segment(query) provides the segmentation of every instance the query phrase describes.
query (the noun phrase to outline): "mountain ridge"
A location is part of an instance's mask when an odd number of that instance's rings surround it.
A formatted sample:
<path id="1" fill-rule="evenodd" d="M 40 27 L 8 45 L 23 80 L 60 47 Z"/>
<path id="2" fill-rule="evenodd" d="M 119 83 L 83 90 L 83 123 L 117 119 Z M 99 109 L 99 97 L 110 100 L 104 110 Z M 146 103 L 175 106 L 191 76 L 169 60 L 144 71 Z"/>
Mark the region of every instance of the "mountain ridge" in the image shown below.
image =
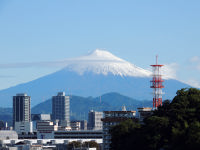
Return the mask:
<path id="1" fill-rule="evenodd" d="M 114 70 L 115 68 L 116 61 L 125 61 L 121 59 L 112 55 L 111 53 L 97 50 L 88 56 L 79 57 L 70 62 L 68 59 L 66 67 L 58 71 L 48 75 L 39 78 L 35 80 L 6 89 L 0 91 L 0 101 L 2 107 L 8 107 L 12 106 L 12 96 L 14 96 L 18 93 L 26 93 L 31 96 L 32 102 L 31 106 L 35 106 L 43 101 L 48 99 L 57 94 L 57 92 L 64 91 L 70 95 L 78 95 L 86 97 L 91 96 L 95 97 L 104 93 L 115 92 L 132 97 L 139 100 L 152 99 L 152 89 L 150 89 L 150 81 L 151 79 L 149 75 L 144 74 L 141 72 L 135 74 L 136 76 L 131 76 L 123 74 L 123 70 L 125 70 L 125 72 L 129 72 L 127 68 L 122 66 L 128 64 L 128 68 L 130 68 L 130 63 L 126 62 L 121 65 L 116 65 L 117 68 L 116 73 L 111 69 L 114 63 Z M 183 88 L 190 86 L 186 84 L 173 79 L 169 79 L 164 82 L 165 87 L 164 89 L 165 95 L 163 95 L 163 99 L 172 99 L 175 95 L 177 90 Z M 74 68 L 76 71 L 76 66 L 83 69 L 83 74 L 77 73 L 69 68 Z M 100 64 L 102 67 L 99 71 L 99 74 L 91 70 L 94 65 L 98 69 Z M 134 65 L 131 66 L 134 67 L 131 73 L 137 72 L 138 67 Z M 103 67 L 106 68 L 102 74 L 101 72 Z M 122 72 L 117 73 L 121 68 Z M 104 62 L 101 61 L 107 59 L 108 60 Z M 142 76 L 138 76 L 138 75 L 142 73 Z M 102 65 L 103 62 L 105 65 Z"/>
<path id="2" fill-rule="evenodd" d="M 78 119 L 78 120 L 82 119 L 86 119 L 87 121 L 87 115 L 90 110 L 99 111 L 122 110 L 121 109 L 121 108 L 124 104 L 126 106 L 127 110 L 133 110 L 137 111 L 137 108 L 145 106 L 146 107 L 151 107 L 152 105 L 152 101 L 147 101 L 149 100 L 144 101 L 140 101 L 118 93 L 114 92 L 109 92 L 111 93 L 106 93 L 100 96 L 96 97 L 90 97 L 92 96 L 86 97 L 71 95 L 70 98 L 70 109 L 72 121 L 74 119 Z M 37 105 L 32 108 L 32 113 L 51 113 L 51 99 L 48 100 Z"/>
<path id="3" fill-rule="evenodd" d="M 88 96 L 90 97 L 85 97 L 73 95 L 70 96 L 70 116 L 71 120 L 83 120 L 83 119 L 87 120 L 87 115 L 90 110 L 98 111 L 115 110 L 121 110 L 122 105 L 126 105 L 127 110 L 137 110 L 138 107 L 148 106 L 149 108 L 152 104 L 152 101 L 147 101 L 149 100 L 144 101 L 140 101 L 124 95 L 114 92 L 109 92 L 111 93 L 106 93 L 101 95 L 101 96 L 96 97 Z M 31 114 L 41 114 L 39 113 L 47 114 L 51 114 L 52 112 L 52 108 L 51 99 L 49 99 L 36 105 L 31 108 Z M 12 125 L 12 108 L 1 108 L 0 106 L 0 119 L 9 123 L 9 125 Z"/>

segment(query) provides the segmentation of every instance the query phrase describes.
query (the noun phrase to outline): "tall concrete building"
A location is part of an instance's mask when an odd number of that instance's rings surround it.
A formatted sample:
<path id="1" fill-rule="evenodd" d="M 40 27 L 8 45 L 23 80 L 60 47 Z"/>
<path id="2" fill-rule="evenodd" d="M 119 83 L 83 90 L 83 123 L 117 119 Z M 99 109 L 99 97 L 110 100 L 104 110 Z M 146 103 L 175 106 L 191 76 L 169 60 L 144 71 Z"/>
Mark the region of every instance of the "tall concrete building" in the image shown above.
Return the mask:
<path id="1" fill-rule="evenodd" d="M 52 99 L 52 118 L 55 122 L 55 120 L 59 120 L 59 125 L 62 126 L 70 126 L 70 101 L 69 96 L 65 96 L 65 92 L 60 92 L 56 95 L 58 96 L 53 96 Z"/>
<path id="2" fill-rule="evenodd" d="M 24 93 L 20 94 L 15 95 L 17 96 L 13 96 L 13 126 L 14 128 L 18 133 L 23 132 L 30 132 L 32 131 L 31 114 L 31 106 L 30 108 L 31 97 Z"/>
<path id="3" fill-rule="evenodd" d="M 13 96 L 13 123 L 18 122 L 24 121 L 29 122 L 31 121 L 31 113 L 30 104 L 31 98 L 30 96 L 26 96 L 28 95 L 24 93 L 22 94 L 18 94 L 15 96 Z"/>
<path id="4" fill-rule="evenodd" d="M 88 114 L 88 129 L 91 130 L 102 130 L 103 129 L 103 125 L 101 120 L 103 117 L 103 112 L 99 112 L 91 110 Z"/>

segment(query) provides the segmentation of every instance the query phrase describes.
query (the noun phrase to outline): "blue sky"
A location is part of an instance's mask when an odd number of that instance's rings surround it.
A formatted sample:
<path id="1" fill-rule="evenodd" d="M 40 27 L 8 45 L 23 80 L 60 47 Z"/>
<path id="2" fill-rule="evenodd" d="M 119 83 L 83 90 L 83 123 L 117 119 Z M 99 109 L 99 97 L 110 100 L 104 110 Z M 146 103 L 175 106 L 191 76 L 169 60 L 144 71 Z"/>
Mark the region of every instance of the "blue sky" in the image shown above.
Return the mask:
<path id="1" fill-rule="evenodd" d="M 102 48 L 109 51 L 115 55 L 145 69 L 150 67 L 148 66 L 155 63 L 155 55 L 159 54 L 159 63 L 168 65 L 176 76 L 177 79 L 200 87 L 200 1 L 198 0 L 141 0 L 126 0 L 122 1 L 118 0 L 57 0 L 52 0 L 0 0 L 0 89 L 2 89 L 32 80 L 60 69 L 59 67 L 40 67 L 36 66 L 6 67 L 7 64 L 20 63 L 27 63 L 49 61 L 56 61 L 79 56 L 87 53 L 98 48 Z"/>

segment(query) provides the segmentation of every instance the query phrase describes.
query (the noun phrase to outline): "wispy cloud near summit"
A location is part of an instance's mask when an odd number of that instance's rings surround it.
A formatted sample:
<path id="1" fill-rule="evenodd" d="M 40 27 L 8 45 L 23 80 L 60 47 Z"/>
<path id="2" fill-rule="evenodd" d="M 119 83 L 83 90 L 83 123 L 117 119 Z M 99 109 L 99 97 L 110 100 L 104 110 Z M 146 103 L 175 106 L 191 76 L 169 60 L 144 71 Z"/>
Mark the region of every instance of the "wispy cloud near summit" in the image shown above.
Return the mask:
<path id="1" fill-rule="evenodd" d="M 168 78 L 177 79 L 177 72 L 179 69 L 179 65 L 176 63 L 171 63 L 169 64 L 165 64 L 162 69 L 162 73 L 164 77 Z"/>
<path id="2" fill-rule="evenodd" d="M 22 68 L 37 67 L 52 67 L 65 66 L 63 65 L 67 64 L 68 61 L 66 60 L 64 61 L 60 61 L 44 62 L 35 62 L 19 63 L 14 63 L 0 64 L 0 68 L 4 69 L 13 68 Z"/>
<path id="3" fill-rule="evenodd" d="M 199 70 L 200 72 L 200 57 L 199 56 L 195 56 L 191 58 L 190 61 L 191 64 L 193 69 Z"/>

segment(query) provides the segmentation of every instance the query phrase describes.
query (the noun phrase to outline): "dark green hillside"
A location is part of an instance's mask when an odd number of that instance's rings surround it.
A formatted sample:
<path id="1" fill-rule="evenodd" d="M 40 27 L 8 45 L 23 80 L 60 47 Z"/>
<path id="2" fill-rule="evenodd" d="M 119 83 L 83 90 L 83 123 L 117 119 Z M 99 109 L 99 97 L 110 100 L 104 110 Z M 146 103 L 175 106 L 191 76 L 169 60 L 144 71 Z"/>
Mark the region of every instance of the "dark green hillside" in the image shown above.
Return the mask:
<path id="1" fill-rule="evenodd" d="M 133 122 L 129 120 L 120 124 L 116 126 L 111 130 L 112 138 L 112 142 L 111 146 L 113 150 L 120 150 L 122 149 L 131 150 L 133 146 L 135 150 L 162 150 L 160 149 L 166 150 L 200 150 L 200 90 L 193 88 L 187 89 L 182 89 L 178 91 L 172 102 L 166 100 L 161 107 L 154 111 L 153 115 L 145 119 L 143 125 L 138 124 Z"/>

